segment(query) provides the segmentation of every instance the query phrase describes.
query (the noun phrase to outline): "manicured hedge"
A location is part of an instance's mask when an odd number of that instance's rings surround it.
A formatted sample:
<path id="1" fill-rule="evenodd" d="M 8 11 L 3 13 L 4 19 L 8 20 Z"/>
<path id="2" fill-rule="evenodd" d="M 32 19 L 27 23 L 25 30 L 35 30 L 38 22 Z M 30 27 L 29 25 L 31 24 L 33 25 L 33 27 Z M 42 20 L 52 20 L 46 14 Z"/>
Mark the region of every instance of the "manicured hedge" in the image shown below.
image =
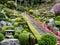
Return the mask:
<path id="1" fill-rule="evenodd" d="M 5 30 L 12 29 L 13 31 L 14 27 L 15 26 L 3 26 L 2 28 L 2 32 L 5 36 Z"/>
<path id="2" fill-rule="evenodd" d="M 55 25 L 60 26 L 60 21 L 55 21 Z"/>

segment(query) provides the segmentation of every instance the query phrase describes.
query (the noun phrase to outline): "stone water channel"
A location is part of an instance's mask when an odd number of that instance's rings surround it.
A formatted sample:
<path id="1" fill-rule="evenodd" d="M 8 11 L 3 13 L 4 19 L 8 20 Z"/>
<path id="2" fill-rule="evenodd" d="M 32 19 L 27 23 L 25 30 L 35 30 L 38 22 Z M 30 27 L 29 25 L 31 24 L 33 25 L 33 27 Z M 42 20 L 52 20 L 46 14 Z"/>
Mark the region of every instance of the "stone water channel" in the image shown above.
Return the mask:
<path id="1" fill-rule="evenodd" d="M 21 14 L 33 25 L 33 26 L 38 32 L 38 33 L 42 35 L 43 34 L 44 34 L 43 28 L 40 26 L 38 26 L 36 21 L 33 21 L 33 20 L 29 15 L 24 12 L 24 13 Z"/>

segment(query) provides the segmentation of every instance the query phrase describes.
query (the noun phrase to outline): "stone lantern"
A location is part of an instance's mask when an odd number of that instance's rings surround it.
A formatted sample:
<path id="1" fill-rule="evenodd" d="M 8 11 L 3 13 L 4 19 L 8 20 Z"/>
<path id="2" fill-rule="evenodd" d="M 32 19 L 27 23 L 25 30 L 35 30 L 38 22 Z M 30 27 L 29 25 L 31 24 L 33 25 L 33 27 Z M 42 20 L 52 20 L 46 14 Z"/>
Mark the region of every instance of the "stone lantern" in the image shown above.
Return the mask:
<path id="1" fill-rule="evenodd" d="M 15 30 L 6 30 L 5 33 L 5 37 L 8 38 L 13 38 L 13 35 L 12 35 L 14 31 Z"/>

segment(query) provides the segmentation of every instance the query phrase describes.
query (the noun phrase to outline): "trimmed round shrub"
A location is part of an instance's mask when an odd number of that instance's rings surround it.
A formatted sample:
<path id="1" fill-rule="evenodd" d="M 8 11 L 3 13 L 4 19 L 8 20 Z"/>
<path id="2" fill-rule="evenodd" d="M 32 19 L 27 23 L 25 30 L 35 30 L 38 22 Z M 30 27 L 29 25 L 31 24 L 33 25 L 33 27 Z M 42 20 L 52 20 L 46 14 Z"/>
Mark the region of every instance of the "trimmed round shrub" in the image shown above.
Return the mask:
<path id="1" fill-rule="evenodd" d="M 4 36 L 1 32 L 0 34 L 0 43 L 3 39 L 4 41 Z"/>
<path id="2" fill-rule="evenodd" d="M 55 25 L 57 26 L 60 26 L 60 21 L 55 21 Z"/>
<path id="3" fill-rule="evenodd" d="M 16 22 L 12 25 L 17 26 L 21 25 L 20 24 L 20 22 Z"/>
<path id="4" fill-rule="evenodd" d="M 19 40 L 21 44 L 22 45 L 28 45 L 28 41 L 29 37 L 28 33 L 25 31 L 23 31 L 19 36 Z"/>
<path id="5" fill-rule="evenodd" d="M 29 14 L 33 14 L 34 10 L 30 9 L 32 10 L 29 10 Z"/>
<path id="6" fill-rule="evenodd" d="M 57 42 L 57 40 L 54 35 L 48 34 L 44 34 L 44 36 L 43 34 L 39 43 L 39 45 L 55 45 Z"/>

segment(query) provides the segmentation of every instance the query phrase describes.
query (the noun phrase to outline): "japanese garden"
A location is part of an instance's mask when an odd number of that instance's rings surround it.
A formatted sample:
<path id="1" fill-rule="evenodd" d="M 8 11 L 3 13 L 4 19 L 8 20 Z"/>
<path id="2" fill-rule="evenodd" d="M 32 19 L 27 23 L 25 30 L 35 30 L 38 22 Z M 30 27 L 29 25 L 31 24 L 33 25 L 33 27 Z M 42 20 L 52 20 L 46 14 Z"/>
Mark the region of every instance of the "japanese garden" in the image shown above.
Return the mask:
<path id="1" fill-rule="evenodd" d="M 60 0 L 0 0 L 0 45 L 60 45 Z"/>

